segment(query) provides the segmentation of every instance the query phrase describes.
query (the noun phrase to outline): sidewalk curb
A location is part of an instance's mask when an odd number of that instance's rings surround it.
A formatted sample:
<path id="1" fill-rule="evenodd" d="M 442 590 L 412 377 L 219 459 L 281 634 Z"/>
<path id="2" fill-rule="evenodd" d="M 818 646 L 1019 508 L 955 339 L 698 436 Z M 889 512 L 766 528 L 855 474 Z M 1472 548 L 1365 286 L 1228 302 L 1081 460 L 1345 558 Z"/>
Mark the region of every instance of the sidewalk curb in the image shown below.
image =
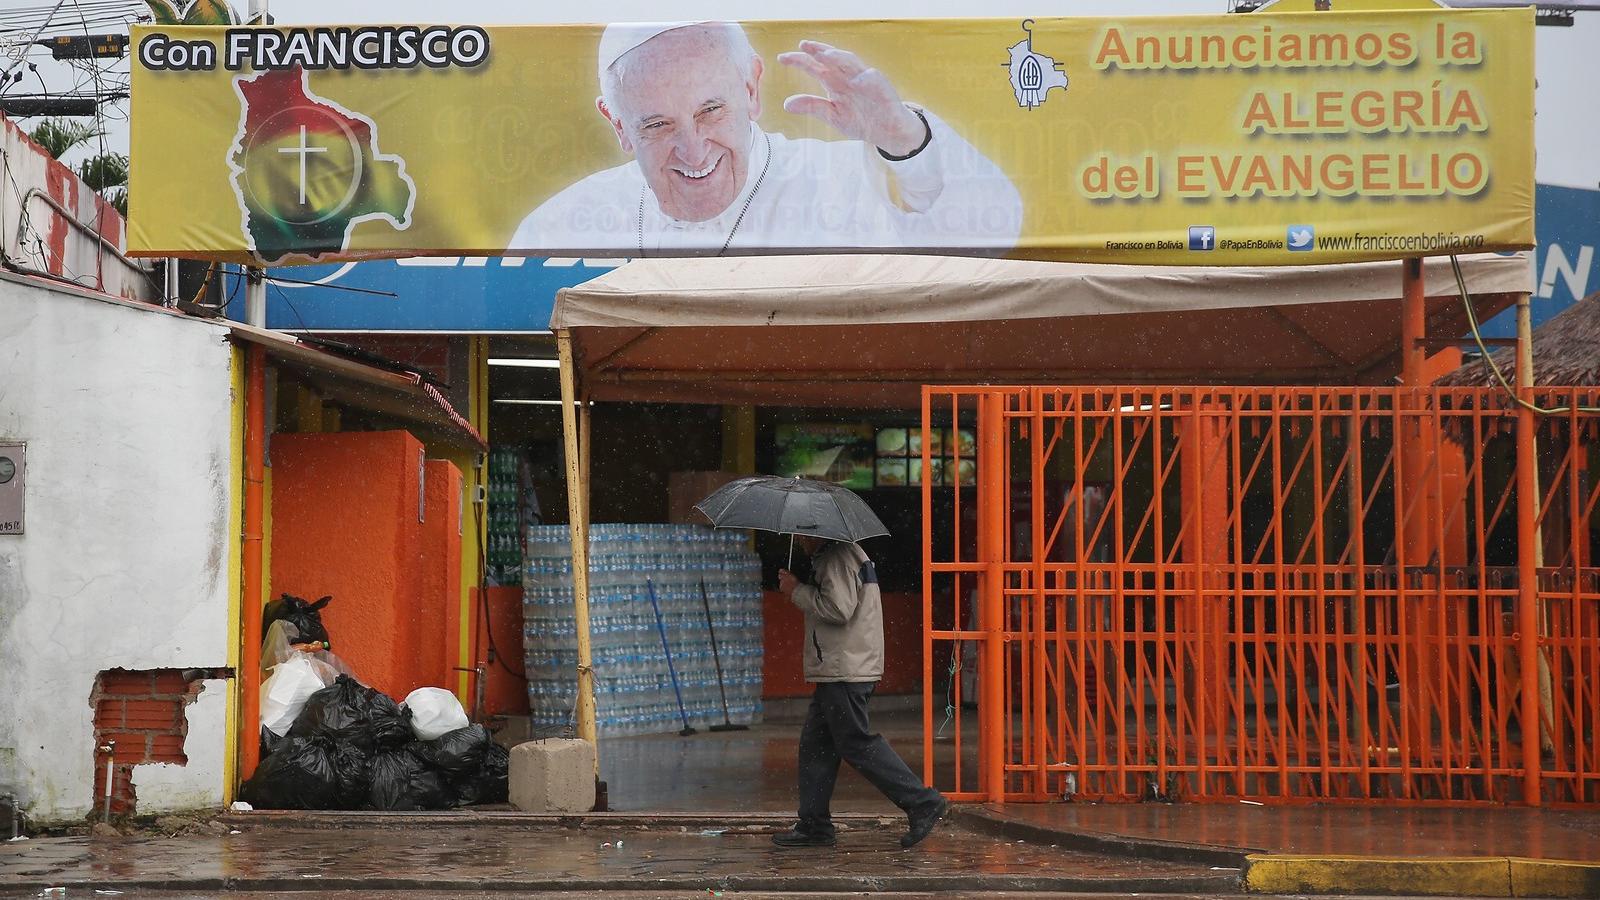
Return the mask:
<path id="1" fill-rule="evenodd" d="M 262 892 L 316 891 L 324 894 L 336 891 L 462 891 L 539 893 L 640 891 L 726 891 L 781 893 L 785 894 L 881 892 L 978 894 L 999 891 L 1041 893 L 1136 894 L 1237 894 L 1237 876 L 1112 877 L 1108 878 L 974 874 L 960 875 L 853 876 L 843 875 L 773 876 L 769 875 L 681 876 L 651 879 L 558 878 L 462 879 L 436 878 L 314 878 L 250 877 L 28 881 L 0 883 L 0 891 L 36 891 L 62 887 L 72 890 Z"/>
<path id="2" fill-rule="evenodd" d="M 1026 840 L 1033 843 L 1050 844 L 1071 850 L 1142 859 L 1241 869 L 1253 851 L 1241 848 L 1150 839 L 1081 829 L 1053 828 L 1020 821 L 995 814 L 981 807 L 952 807 L 951 819 L 971 830 L 997 837 Z"/>
<path id="3" fill-rule="evenodd" d="M 336 829 L 413 829 L 491 826 L 498 828 L 561 829 L 626 828 L 644 830 L 682 830 L 714 828 L 735 832 L 761 832 L 786 829 L 794 822 L 793 814 L 732 812 L 690 813 L 609 812 L 605 813 L 531 813 L 514 810 L 461 810 L 414 812 L 255 810 L 223 813 L 216 820 L 232 827 Z M 877 828 L 901 824 L 904 820 L 888 815 L 845 813 L 832 817 L 846 830 Z"/>
<path id="4" fill-rule="evenodd" d="M 1246 891 L 1258 894 L 1353 894 L 1378 895 L 1579 898 L 1600 896 L 1600 863 L 1508 857 L 1380 857 L 1278 854 L 1251 854 L 1246 859 L 1243 876 Z"/>

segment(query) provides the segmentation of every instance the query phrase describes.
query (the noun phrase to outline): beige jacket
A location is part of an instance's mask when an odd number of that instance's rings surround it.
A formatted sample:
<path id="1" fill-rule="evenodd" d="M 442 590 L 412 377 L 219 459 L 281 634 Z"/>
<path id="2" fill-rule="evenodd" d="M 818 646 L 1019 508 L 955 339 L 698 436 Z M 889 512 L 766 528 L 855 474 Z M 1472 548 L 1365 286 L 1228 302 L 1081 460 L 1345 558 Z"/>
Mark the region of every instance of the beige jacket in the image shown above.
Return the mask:
<path id="1" fill-rule="evenodd" d="M 807 634 L 804 654 L 804 672 L 807 682 L 875 682 L 881 679 L 884 670 L 881 595 L 874 565 L 863 550 L 854 543 L 828 542 L 812 559 L 816 584 L 797 585 L 790 599 L 804 614 Z"/>

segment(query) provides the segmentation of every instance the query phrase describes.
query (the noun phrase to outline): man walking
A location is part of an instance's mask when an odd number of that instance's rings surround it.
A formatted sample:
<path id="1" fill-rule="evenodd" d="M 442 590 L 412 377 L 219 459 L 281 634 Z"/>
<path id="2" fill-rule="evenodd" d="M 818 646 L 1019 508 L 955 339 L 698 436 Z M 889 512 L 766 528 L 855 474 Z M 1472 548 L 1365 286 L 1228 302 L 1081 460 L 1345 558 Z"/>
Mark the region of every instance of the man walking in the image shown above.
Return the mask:
<path id="1" fill-rule="evenodd" d="M 858 544 L 798 535 L 796 541 L 812 559 L 815 584 L 802 584 L 788 569 L 779 569 L 779 588 L 805 615 L 805 678 L 816 685 L 799 741 L 799 821 L 792 830 L 773 836 L 774 843 L 783 847 L 832 846 L 836 839 L 829 809 L 840 760 L 847 761 L 909 816 L 909 829 L 899 843 L 907 849 L 924 840 L 948 810 L 948 803 L 939 791 L 924 785 L 882 736 L 871 731 L 866 706 L 883 673 L 883 642 L 880 592 L 874 565 Z"/>

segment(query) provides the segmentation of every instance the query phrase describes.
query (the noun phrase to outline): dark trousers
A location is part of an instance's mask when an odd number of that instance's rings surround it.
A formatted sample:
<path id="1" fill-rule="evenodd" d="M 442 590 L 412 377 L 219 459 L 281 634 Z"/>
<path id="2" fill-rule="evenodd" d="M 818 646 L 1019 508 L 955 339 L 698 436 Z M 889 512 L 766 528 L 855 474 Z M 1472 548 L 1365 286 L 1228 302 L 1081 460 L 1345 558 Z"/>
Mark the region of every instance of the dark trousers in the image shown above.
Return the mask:
<path id="1" fill-rule="evenodd" d="M 830 802 L 841 760 L 848 763 L 908 815 L 931 808 L 941 796 L 935 789 L 925 786 L 881 735 L 871 731 L 866 707 L 877 683 L 817 683 L 800 738 L 798 758 L 799 802 L 799 829 L 814 833 L 832 834 Z"/>

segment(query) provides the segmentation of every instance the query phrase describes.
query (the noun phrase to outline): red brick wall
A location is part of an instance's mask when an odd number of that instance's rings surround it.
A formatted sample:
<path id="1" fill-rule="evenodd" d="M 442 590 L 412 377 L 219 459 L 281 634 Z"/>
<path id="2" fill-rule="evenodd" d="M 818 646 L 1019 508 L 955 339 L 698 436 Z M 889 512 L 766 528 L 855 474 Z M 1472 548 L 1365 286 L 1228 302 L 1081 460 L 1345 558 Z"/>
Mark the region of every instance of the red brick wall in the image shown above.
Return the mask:
<path id="1" fill-rule="evenodd" d="M 89 700 L 94 709 L 96 760 L 93 808 L 98 812 L 104 808 L 107 754 L 99 749 L 112 741 L 113 779 L 112 816 L 134 814 L 136 802 L 132 779 L 134 765 L 153 763 L 187 764 L 184 746 L 188 726 L 183 709 L 199 695 L 203 681 L 186 682 L 182 670 L 170 669 L 136 671 L 113 668 L 99 673 Z"/>

